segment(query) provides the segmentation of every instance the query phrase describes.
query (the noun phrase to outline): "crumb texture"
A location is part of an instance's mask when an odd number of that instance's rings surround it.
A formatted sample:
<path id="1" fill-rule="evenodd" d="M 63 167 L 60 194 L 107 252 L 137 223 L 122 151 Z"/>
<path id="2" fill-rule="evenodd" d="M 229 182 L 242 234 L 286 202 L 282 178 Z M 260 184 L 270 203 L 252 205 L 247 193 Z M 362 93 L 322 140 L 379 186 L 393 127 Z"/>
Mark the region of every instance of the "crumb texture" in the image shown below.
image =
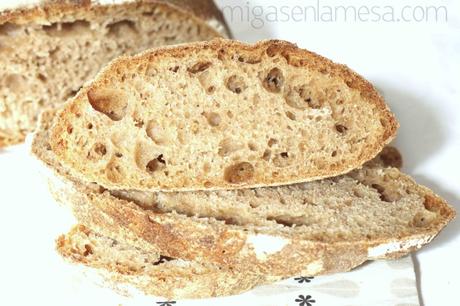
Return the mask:
<path id="1" fill-rule="evenodd" d="M 288 186 L 223 191 L 169 192 L 152 193 L 135 191 L 99 191 L 103 194 L 134 202 L 145 209 L 163 213 L 178 213 L 186 216 L 217 220 L 227 225 L 237 225 L 257 231 L 257 228 L 271 228 L 285 233 L 298 235 L 307 240 L 326 242 L 345 241 L 380 240 L 413 235 L 432 231 L 445 221 L 446 213 L 440 206 L 430 207 L 427 203 L 435 197 L 421 188 L 395 168 L 387 168 L 366 166 L 362 169 L 354 171 L 344 176 Z"/>
<path id="2" fill-rule="evenodd" d="M 293 183 L 341 174 L 359 166 L 376 155 L 394 135 L 397 124 L 381 98 L 370 84 L 346 68 L 285 42 L 269 41 L 252 46 L 225 40 L 215 40 L 211 42 L 151 51 L 135 57 L 119 59 L 110 65 L 93 83 L 86 87 L 65 108 L 55 129 L 52 145 L 63 162 L 81 176 L 113 189 L 168 190 L 228 189 Z M 95 148 L 103 148 L 103 154 L 95 154 Z"/>
<path id="3" fill-rule="evenodd" d="M 35 127 L 38 115 L 43 109 L 61 104 L 74 95 L 86 81 L 91 79 L 109 61 L 123 54 L 135 54 L 150 47 L 205 40 L 220 36 L 212 28 L 188 14 L 183 13 L 167 5 L 158 3 L 133 3 L 123 5 L 95 6 L 90 10 L 81 7 L 65 13 L 38 18 L 34 21 L 18 24 L 8 21 L 0 24 L 0 100 L 0 146 L 22 141 L 27 133 L 31 132 Z M 115 113 L 114 119 L 121 114 Z"/>

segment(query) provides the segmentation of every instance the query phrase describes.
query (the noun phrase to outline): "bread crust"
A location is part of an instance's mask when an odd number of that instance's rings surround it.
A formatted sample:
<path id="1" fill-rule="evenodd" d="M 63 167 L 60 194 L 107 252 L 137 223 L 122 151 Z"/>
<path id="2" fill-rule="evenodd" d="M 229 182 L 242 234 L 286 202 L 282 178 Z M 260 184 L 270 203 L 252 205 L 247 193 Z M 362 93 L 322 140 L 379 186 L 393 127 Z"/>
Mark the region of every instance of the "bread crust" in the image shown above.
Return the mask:
<path id="1" fill-rule="evenodd" d="M 134 271 L 123 264 L 111 265 L 102 265 L 93 261 L 72 246 L 72 237 L 80 232 L 89 234 L 93 231 L 82 225 L 75 225 L 68 233 L 57 238 L 56 243 L 56 248 L 58 252 L 66 261 L 83 267 L 86 275 L 89 268 L 97 273 L 96 278 L 91 275 L 90 279 L 98 280 L 97 275 L 103 276 L 104 285 L 107 285 L 120 292 L 130 291 L 132 285 L 146 294 L 165 297 L 172 299 L 205 298 L 238 294 L 248 290 L 258 285 L 266 283 L 270 278 L 265 275 L 247 272 L 243 273 L 226 269 L 221 269 L 213 264 L 202 265 L 195 262 L 186 262 L 182 265 L 160 264 L 155 270 L 148 273 L 141 271 Z M 194 272 L 195 267 L 199 268 L 199 273 Z M 270 281 L 274 281 L 279 278 L 271 278 Z"/>
<path id="2" fill-rule="evenodd" d="M 344 65 L 339 65 L 321 56 L 309 51 L 301 49 L 289 42 L 277 40 L 262 41 L 252 45 L 246 44 L 236 41 L 221 39 L 215 39 L 211 41 L 163 47 L 150 50 L 131 57 L 127 56 L 121 57 L 114 61 L 99 73 L 93 82 L 83 87 L 74 99 L 68 103 L 58 115 L 59 119 L 53 129 L 50 142 L 54 151 L 61 161 L 71 168 L 73 175 L 84 181 L 94 181 L 109 189 L 130 189 L 156 191 L 184 191 L 230 189 L 248 188 L 283 185 L 311 181 L 334 176 L 349 172 L 375 157 L 395 136 L 399 124 L 380 95 L 370 83 Z M 115 183 L 99 175 L 95 175 L 86 170 L 84 165 L 76 163 L 74 154 L 69 149 L 65 131 L 72 121 L 85 107 L 87 93 L 93 89 L 103 88 L 110 80 L 112 75 L 116 74 L 117 70 L 143 65 L 170 57 L 179 58 L 204 49 L 216 51 L 223 50 L 228 54 L 232 54 L 243 51 L 258 53 L 265 52 L 276 54 L 280 54 L 287 59 L 289 65 L 307 67 L 315 70 L 319 70 L 323 73 L 343 79 L 350 88 L 359 90 L 369 103 L 373 104 L 379 112 L 376 116 L 380 116 L 380 120 L 385 128 L 379 140 L 374 143 L 369 143 L 367 151 L 363 152 L 357 159 L 342 165 L 336 164 L 313 171 L 305 167 L 300 167 L 296 175 L 288 175 L 282 172 L 275 178 L 266 176 L 262 178 L 262 173 L 254 175 L 249 182 L 228 182 L 223 179 L 208 186 L 206 177 L 196 177 L 193 182 L 185 185 L 180 182 L 166 186 L 155 186 L 149 183 L 127 182 Z"/>

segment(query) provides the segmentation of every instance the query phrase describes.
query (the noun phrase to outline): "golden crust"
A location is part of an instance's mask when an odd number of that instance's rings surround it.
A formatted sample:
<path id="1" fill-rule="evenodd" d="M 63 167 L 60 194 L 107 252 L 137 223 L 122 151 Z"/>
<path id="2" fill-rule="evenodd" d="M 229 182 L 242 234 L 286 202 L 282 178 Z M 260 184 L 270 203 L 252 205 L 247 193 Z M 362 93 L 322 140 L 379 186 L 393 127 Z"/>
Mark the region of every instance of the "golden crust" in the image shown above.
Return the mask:
<path id="1" fill-rule="evenodd" d="M 241 273 L 236 271 L 221 269 L 213 265 L 202 265 L 192 262 L 187 265 L 175 264 L 166 264 L 159 263 L 155 269 L 149 273 L 145 273 L 143 270 L 138 271 L 119 263 L 115 265 L 104 265 L 95 261 L 90 259 L 84 251 L 76 249 L 72 245 L 72 237 L 82 232 L 89 236 L 93 231 L 80 224 L 75 226 L 66 234 L 59 237 L 56 241 L 56 248 L 59 254 L 71 263 L 83 265 L 94 269 L 112 284 L 109 284 L 116 290 L 120 287 L 120 283 L 132 285 L 137 288 L 148 294 L 170 298 L 178 299 L 193 298 L 202 298 L 237 294 L 250 289 L 257 285 L 263 284 L 267 282 L 267 277 L 261 274 L 251 273 Z M 190 266 L 200 269 L 200 273 L 194 273 Z M 116 250 L 113 250 L 114 256 L 117 257 Z"/>
<path id="2" fill-rule="evenodd" d="M 182 186 L 180 181 L 173 185 L 163 186 L 144 185 L 140 186 L 135 181 L 132 185 L 128 183 L 114 183 L 99 176 L 90 177 L 90 173 L 85 173 L 84 166 L 73 165 L 73 174 L 81 179 L 94 181 L 108 188 L 119 189 L 126 189 L 180 191 L 230 189 L 276 186 L 316 180 L 346 173 L 362 165 L 376 156 L 395 136 L 399 125 L 395 118 L 380 95 L 370 83 L 344 65 L 337 64 L 328 59 L 307 50 L 300 49 L 295 45 L 286 41 L 274 40 L 263 41 L 250 45 L 235 41 L 223 39 L 215 39 L 211 41 L 162 47 L 146 51 L 132 57 L 126 56 L 118 58 L 101 71 L 92 83 L 83 87 L 74 99 L 68 103 L 58 115 L 59 119 L 52 132 L 50 143 L 55 153 L 64 164 L 72 164 L 74 160 L 73 152 L 69 152 L 65 131 L 67 126 L 71 123 L 74 116 L 78 117 L 86 102 L 85 98 L 89 90 L 99 88 L 109 83 L 112 76 L 117 70 L 157 61 L 169 57 L 180 58 L 186 55 L 205 49 L 216 51 L 222 56 L 231 55 L 238 52 L 244 51 L 256 53 L 279 54 L 286 58 L 289 65 L 306 67 L 343 79 L 349 87 L 360 91 L 362 96 L 370 103 L 375 105 L 382 124 L 385 130 L 378 141 L 368 144 L 368 149 L 356 160 L 350 161 L 346 164 L 332 164 L 314 171 L 303 166 L 296 175 L 289 176 L 282 173 L 276 177 L 263 177 L 254 174 L 250 182 L 232 183 L 223 180 L 215 183 L 210 187 L 206 187 L 206 178 L 197 176 L 189 186 Z"/>

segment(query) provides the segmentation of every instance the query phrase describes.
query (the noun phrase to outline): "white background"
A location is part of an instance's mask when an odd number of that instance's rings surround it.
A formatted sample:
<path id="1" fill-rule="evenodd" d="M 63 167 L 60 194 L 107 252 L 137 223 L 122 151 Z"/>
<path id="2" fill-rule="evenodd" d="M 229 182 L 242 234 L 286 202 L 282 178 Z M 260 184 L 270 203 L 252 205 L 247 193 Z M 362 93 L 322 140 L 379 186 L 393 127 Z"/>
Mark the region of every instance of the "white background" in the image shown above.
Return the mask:
<path id="1" fill-rule="evenodd" d="M 454 2 L 436 2 L 437 5 L 445 4 L 448 9 L 448 22 L 439 24 L 398 23 L 320 22 L 268 22 L 260 29 L 252 28 L 250 22 L 238 20 L 229 21 L 235 37 L 242 40 L 251 41 L 268 38 L 277 38 L 291 41 L 352 68 L 375 84 L 383 93 L 392 110 L 396 113 L 401 125 L 396 143 L 404 158 L 404 171 L 415 177 L 417 181 L 433 189 L 458 209 L 460 205 L 460 59 L 460 8 L 454 6 Z M 54 237 L 68 228 L 72 223 L 72 218 L 53 203 L 46 189 L 46 183 L 37 173 L 36 164 L 28 155 L 26 146 L 22 145 L 0 151 L 0 203 L 2 210 L 0 217 L 0 282 L 0 294 L 4 301 L 13 301 L 7 297 L 29 295 L 38 301 L 48 300 L 50 304 L 66 303 L 62 299 L 72 287 L 63 287 L 53 296 L 43 289 L 44 283 L 66 265 L 56 266 L 51 262 L 56 259 L 52 250 Z M 460 287 L 460 220 L 456 219 L 428 246 L 418 252 L 416 256 L 422 304 L 427 305 L 460 305 L 458 294 Z M 250 1 L 236 1 L 220 0 L 219 5 L 239 5 L 251 8 L 260 4 L 266 8 L 280 1 Z M 291 6 L 308 2 L 314 5 L 314 1 L 282 1 Z M 347 5 L 351 2 L 323 1 L 328 4 Z M 358 5 L 364 5 L 370 1 L 352 1 Z"/>

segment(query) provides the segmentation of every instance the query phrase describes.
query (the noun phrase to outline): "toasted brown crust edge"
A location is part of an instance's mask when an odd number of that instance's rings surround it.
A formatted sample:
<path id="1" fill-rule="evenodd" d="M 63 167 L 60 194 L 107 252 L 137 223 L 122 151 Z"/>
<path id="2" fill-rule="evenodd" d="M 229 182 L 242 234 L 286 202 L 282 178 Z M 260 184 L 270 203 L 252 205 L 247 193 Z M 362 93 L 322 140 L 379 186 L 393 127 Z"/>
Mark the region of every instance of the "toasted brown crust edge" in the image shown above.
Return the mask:
<path id="1" fill-rule="evenodd" d="M 295 66 L 302 66 L 335 76 L 343 79 L 349 87 L 360 91 L 365 98 L 379 110 L 380 120 L 386 129 L 379 141 L 369 146 L 368 152 L 363 154 L 354 163 L 342 168 L 332 167 L 307 176 L 306 170 L 299 173 L 297 178 L 279 178 L 264 181 L 255 176 L 252 180 L 257 183 L 242 183 L 238 184 L 224 183 L 208 188 L 204 187 L 205 180 L 199 177 L 194 184 L 186 187 L 177 186 L 164 188 L 149 188 L 148 190 L 182 191 L 231 189 L 275 186 L 315 180 L 344 174 L 362 165 L 376 156 L 395 136 L 399 125 L 380 94 L 370 83 L 346 66 L 334 63 L 330 60 L 310 51 L 302 49 L 289 42 L 278 40 L 267 40 L 251 45 L 237 41 L 225 39 L 214 39 L 209 41 L 162 47 L 151 49 L 134 56 L 123 56 L 113 61 L 98 74 L 92 83 L 83 87 L 76 96 L 67 103 L 58 115 L 59 119 L 53 129 L 51 136 L 50 143 L 55 153 L 66 164 L 73 158 L 68 155 L 65 136 L 65 128 L 71 119 L 73 114 L 77 112 L 84 98 L 89 90 L 101 86 L 110 81 L 112 72 L 121 67 L 127 67 L 137 65 L 146 61 L 153 62 L 164 57 L 171 57 L 182 58 L 185 54 L 205 49 L 210 49 L 214 51 L 223 50 L 229 54 L 241 50 L 252 52 L 263 51 L 268 53 L 279 54 L 286 58 L 289 64 Z M 131 186 L 126 186 L 119 184 L 106 184 L 98 182 L 103 186 L 115 189 L 130 189 Z M 87 179 L 76 171 L 71 171 L 82 180 Z"/>
<path id="2" fill-rule="evenodd" d="M 120 284 L 127 284 L 133 286 L 147 294 L 177 299 L 192 298 L 202 298 L 231 295 L 240 293 L 249 290 L 255 286 L 267 283 L 267 277 L 261 274 L 249 273 L 241 273 L 236 271 L 207 267 L 205 273 L 194 273 L 192 270 L 178 266 L 172 267 L 165 266 L 154 274 L 147 275 L 129 268 L 122 265 L 110 266 L 95 265 L 83 254 L 71 247 L 67 245 L 73 234 L 80 231 L 88 234 L 93 231 L 78 223 L 67 233 L 58 237 L 55 244 L 56 250 L 67 262 L 88 267 L 96 272 L 109 282 L 103 283 L 116 291 L 121 291 Z M 270 281 L 274 281 L 280 278 L 274 278 Z"/>

